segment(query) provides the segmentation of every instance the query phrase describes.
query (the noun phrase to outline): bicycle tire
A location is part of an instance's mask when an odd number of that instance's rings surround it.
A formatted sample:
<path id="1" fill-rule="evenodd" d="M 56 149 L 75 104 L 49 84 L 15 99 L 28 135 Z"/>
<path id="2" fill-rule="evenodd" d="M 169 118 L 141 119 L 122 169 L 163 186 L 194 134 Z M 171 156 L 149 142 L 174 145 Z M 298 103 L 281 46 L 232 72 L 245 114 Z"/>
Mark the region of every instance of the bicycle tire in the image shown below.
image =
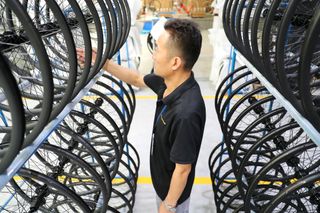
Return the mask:
<path id="1" fill-rule="evenodd" d="M 8 140 L 2 138 L 0 142 L 1 151 L 0 164 L 0 174 L 4 172 L 8 166 L 9 166 L 20 150 L 22 146 L 24 140 L 25 126 L 25 121 L 23 105 L 18 87 L 13 75 L 11 73 L 7 64 L 0 53 L 0 87 L 3 91 L 10 107 L 11 120 L 12 120 L 11 128 L 8 128 L 6 132 L 10 135 Z M 1 125 L 0 130 L 3 131 L 4 127 Z M 8 147 L 3 148 L 4 145 Z"/>
<path id="2" fill-rule="evenodd" d="M 42 77 L 45 86 L 43 91 L 45 99 L 43 100 L 42 107 L 42 111 L 37 121 L 37 125 L 33 128 L 32 127 L 32 132 L 27 135 L 24 141 L 25 145 L 31 143 L 37 136 L 42 130 L 49 120 L 52 108 L 53 98 L 53 87 L 52 74 L 49 61 L 44 47 L 41 41 L 40 36 L 32 22 L 29 17 L 26 13 L 21 3 L 16 0 L 12 1 L 13 0 L 5 0 L 6 4 L 15 14 L 19 19 L 20 22 L 22 23 L 30 41 L 39 60 L 39 66 L 41 67 Z M 29 124 L 27 124 L 25 129 L 29 129 Z"/>
<path id="3" fill-rule="evenodd" d="M 306 38 L 303 46 L 301 60 L 299 64 L 299 90 L 301 94 L 301 97 L 303 108 L 306 114 L 305 115 L 317 130 L 320 131 L 320 116 L 317 111 L 317 107 L 315 105 L 313 101 L 313 96 L 310 91 L 311 89 L 310 83 L 312 75 L 310 74 L 311 70 L 312 61 L 313 53 L 315 47 L 317 43 L 319 33 L 320 19 L 319 10 L 320 12 L 320 7 L 318 7 L 312 20 L 310 24 L 310 28 L 308 29 Z"/>
<path id="4" fill-rule="evenodd" d="M 46 186 L 50 188 L 53 188 L 52 192 L 55 192 L 60 194 L 64 196 L 64 199 L 68 199 L 65 201 L 71 200 L 73 203 L 73 205 L 78 205 L 82 211 L 83 212 L 89 212 L 90 210 L 84 201 L 77 195 L 72 191 L 63 185 L 52 178 L 49 177 L 40 173 L 29 169 L 22 168 L 18 171 L 18 175 L 24 178 L 30 179 L 37 180 L 41 182 Z M 27 200 L 28 203 L 31 203 L 31 197 L 30 197 L 21 190 L 17 190 L 16 196 L 20 195 L 23 199 Z M 18 185 L 13 181 L 11 181 L 12 186 L 16 185 L 16 189 Z M 49 211 L 45 211 L 45 207 L 41 206 L 40 209 L 45 212 Z M 21 205 L 21 207 L 26 207 L 23 205 Z M 21 212 L 25 212 L 27 211 L 23 211 Z"/>

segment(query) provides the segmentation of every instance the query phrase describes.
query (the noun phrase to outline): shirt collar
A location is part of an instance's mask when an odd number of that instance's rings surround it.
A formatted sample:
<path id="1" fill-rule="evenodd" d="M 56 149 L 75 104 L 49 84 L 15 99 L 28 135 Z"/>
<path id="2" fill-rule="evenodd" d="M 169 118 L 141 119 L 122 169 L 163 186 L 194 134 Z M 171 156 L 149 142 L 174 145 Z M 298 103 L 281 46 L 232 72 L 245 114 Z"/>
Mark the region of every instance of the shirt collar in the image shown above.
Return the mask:
<path id="1" fill-rule="evenodd" d="M 193 72 L 192 71 L 190 77 L 175 89 L 174 91 L 164 98 L 162 100 L 165 105 L 168 105 L 172 103 L 178 98 L 186 91 L 192 87 L 196 83 Z"/>

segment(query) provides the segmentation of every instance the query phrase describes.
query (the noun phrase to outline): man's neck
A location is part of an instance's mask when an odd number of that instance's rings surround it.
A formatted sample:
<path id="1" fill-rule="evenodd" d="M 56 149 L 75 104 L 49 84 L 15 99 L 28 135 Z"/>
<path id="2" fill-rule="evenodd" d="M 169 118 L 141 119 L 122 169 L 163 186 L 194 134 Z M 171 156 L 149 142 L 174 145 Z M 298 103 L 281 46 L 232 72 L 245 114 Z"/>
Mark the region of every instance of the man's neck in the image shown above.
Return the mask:
<path id="1" fill-rule="evenodd" d="M 180 75 L 175 75 L 168 77 L 170 78 L 164 79 L 167 88 L 166 89 L 163 97 L 165 97 L 172 93 L 172 92 L 184 82 L 191 76 L 191 71 L 183 71 L 178 74 Z"/>

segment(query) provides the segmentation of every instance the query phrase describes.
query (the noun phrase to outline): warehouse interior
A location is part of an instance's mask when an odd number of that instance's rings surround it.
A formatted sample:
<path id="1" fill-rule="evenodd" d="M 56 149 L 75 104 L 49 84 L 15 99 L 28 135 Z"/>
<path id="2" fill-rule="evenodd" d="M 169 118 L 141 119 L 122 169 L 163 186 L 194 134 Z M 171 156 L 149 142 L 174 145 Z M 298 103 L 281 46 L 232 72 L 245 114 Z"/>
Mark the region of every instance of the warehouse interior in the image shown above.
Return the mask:
<path id="1" fill-rule="evenodd" d="M 179 213 L 280 212 L 309 213 L 320 212 L 320 4 L 318 0 L 91 0 L 0 0 L 0 213 L 66 212 L 165 213 L 175 212 Z M 186 46 L 186 40 L 178 40 L 165 26 L 170 22 L 184 32 L 193 51 L 183 50 L 195 55 L 198 29 L 202 37 L 200 54 L 191 70 L 185 69 L 185 55 L 176 52 L 177 44 Z M 160 65 L 173 67 L 172 58 L 180 65 L 164 74 Z M 161 57 L 163 41 L 172 42 L 172 48 L 165 47 L 167 57 Z M 200 87 L 201 93 L 197 93 L 196 86 L 186 89 L 193 77 Z M 180 116 L 188 121 L 182 129 Z M 197 155 L 196 160 L 188 161 L 193 153 Z M 189 111 L 198 109 L 196 118 Z M 170 98 L 175 100 L 174 105 L 167 104 Z M 188 103 L 182 101 L 187 97 L 193 97 Z M 177 152 L 182 161 L 173 157 Z M 171 127 L 169 132 L 163 126 Z M 154 175 L 156 168 L 159 176 Z"/>

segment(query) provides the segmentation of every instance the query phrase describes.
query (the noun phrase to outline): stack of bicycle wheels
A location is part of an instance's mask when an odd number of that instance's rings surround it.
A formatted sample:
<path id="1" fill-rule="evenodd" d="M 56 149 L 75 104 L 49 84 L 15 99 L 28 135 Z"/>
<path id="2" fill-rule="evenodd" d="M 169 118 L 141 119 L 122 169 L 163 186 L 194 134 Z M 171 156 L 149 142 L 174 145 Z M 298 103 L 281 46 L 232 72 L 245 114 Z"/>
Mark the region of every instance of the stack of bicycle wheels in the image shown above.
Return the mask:
<path id="1" fill-rule="evenodd" d="M 39 136 L 46 125 L 56 118 L 79 93 L 100 71 L 107 59 L 111 59 L 126 41 L 130 27 L 130 12 L 126 1 L 114 0 L 99 0 L 95 1 L 81 0 L 0 0 L 0 114 L 0 175 L 5 171 L 21 150 L 29 147 Z M 139 165 L 139 157 L 134 147 L 128 142 L 127 137 L 135 107 L 135 96 L 131 87 L 105 73 L 57 127 L 53 128 L 51 134 L 35 152 L 9 183 L 0 190 L 0 211 L 17 212 L 131 212 L 134 204 Z M 78 64 L 76 51 L 77 47 L 85 50 L 85 64 Z M 98 53 L 92 64 L 92 49 Z"/>
<path id="2" fill-rule="evenodd" d="M 319 58 L 320 42 L 319 38 L 320 14 L 320 2 L 316 0 L 297 0 L 289 1 L 285 0 L 277 1 L 255 0 L 227 0 L 224 5 L 223 22 L 225 31 L 228 38 L 234 47 L 256 67 L 259 71 L 288 101 L 320 131 L 320 126 L 319 75 Z"/>
<path id="3" fill-rule="evenodd" d="M 320 194 L 319 182 L 320 178 L 320 149 L 307 135 L 281 105 L 246 67 L 240 67 L 226 77 L 217 89 L 215 106 L 224 136 L 224 141 L 217 146 L 212 152 L 209 160 L 209 164 L 215 197 L 215 201 L 218 212 L 316 212 L 320 210 L 318 199 Z"/>
<path id="4" fill-rule="evenodd" d="M 282 106 L 251 72 L 246 66 L 236 69 L 222 80 L 216 92 L 215 106 L 224 137 L 223 142 L 214 148 L 209 159 L 209 164 L 216 204 L 218 212 L 320 212 L 320 206 L 320 151 L 315 142 L 320 141 L 312 141 L 304 131 Z M 254 0 L 227 0 L 224 5 L 223 14 L 224 29 L 228 38 L 232 44 L 291 104 L 303 116 L 319 131 L 320 127 L 319 76 L 319 57 L 320 1 L 292 1 L 282 0 L 278 1 Z"/>

